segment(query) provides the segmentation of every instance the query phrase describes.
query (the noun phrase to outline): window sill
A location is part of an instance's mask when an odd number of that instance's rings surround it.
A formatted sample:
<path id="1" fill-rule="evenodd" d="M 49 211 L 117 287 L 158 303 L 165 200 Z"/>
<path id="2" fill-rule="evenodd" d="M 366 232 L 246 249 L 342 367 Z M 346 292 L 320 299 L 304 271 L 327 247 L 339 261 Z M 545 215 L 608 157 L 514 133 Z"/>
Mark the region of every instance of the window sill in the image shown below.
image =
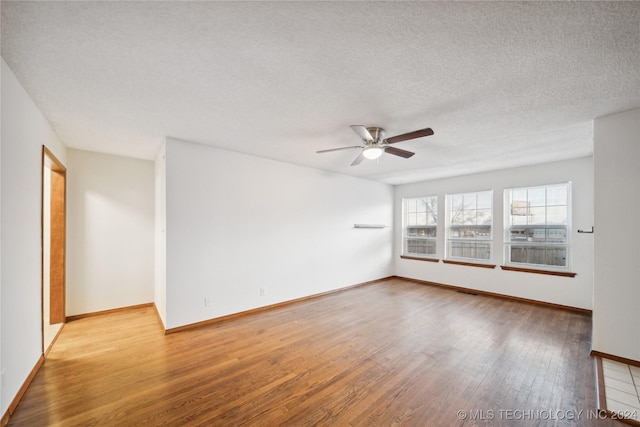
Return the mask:
<path id="1" fill-rule="evenodd" d="M 561 271 L 547 270 L 542 270 L 526 268 L 507 266 L 502 265 L 501 268 L 502 270 L 522 272 L 547 275 L 552 275 L 566 277 L 575 277 L 578 273 Z"/>
<path id="2" fill-rule="evenodd" d="M 497 266 L 493 264 L 484 264 L 480 263 L 468 262 L 449 260 L 443 260 L 443 263 L 448 264 L 477 267 L 484 268 L 493 269 Z"/>
<path id="3" fill-rule="evenodd" d="M 400 258 L 403 259 L 416 260 L 421 261 L 434 262 L 436 263 L 440 261 L 438 260 L 440 259 L 436 258 L 416 257 L 412 256 L 401 255 Z"/>

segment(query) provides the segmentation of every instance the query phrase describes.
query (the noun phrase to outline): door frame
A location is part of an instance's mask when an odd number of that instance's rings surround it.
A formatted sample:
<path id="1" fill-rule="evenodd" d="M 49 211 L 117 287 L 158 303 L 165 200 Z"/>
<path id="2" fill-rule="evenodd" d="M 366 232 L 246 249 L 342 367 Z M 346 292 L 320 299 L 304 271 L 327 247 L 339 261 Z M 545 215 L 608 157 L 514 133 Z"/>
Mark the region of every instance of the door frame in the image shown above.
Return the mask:
<path id="1" fill-rule="evenodd" d="M 42 353 L 46 354 L 55 340 L 56 336 L 45 347 L 45 325 L 64 324 L 66 320 L 66 219 L 67 212 L 66 201 L 66 168 L 48 148 L 43 145 L 42 156 L 42 183 L 41 240 L 42 247 L 41 268 L 42 279 L 41 285 L 42 341 Z M 49 318 L 45 319 L 45 257 L 49 257 L 49 311 Z M 47 207 L 49 214 L 45 216 L 45 173 L 51 173 L 49 192 L 49 203 Z M 45 219 L 50 220 L 49 229 L 49 251 L 45 251 Z"/>

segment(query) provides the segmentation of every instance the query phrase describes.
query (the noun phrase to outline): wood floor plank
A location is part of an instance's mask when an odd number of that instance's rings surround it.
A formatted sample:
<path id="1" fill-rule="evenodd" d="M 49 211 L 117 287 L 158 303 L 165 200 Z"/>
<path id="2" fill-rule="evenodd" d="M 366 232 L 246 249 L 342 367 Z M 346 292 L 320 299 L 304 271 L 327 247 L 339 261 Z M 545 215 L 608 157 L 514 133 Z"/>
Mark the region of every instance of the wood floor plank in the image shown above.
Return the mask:
<path id="1" fill-rule="evenodd" d="M 158 426 L 162 425 L 217 426 L 335 426 L 364 426 L 519 425 L 615 425 L 614 421 L 597 419 L 594 364 L 590 354 L 591 319 L 586 314 L 485 296 L 469 295 L 452 290 L 393 278 L 272 310 L 164 336 L 152 306 L 76 320 L 67 324 L 10 420 L 11 426 Z M 543 419 L 540 410 L 576 416 L 572 419 Z M 527 419 L 516 419 L 517 412 L 530 411 Z"/>

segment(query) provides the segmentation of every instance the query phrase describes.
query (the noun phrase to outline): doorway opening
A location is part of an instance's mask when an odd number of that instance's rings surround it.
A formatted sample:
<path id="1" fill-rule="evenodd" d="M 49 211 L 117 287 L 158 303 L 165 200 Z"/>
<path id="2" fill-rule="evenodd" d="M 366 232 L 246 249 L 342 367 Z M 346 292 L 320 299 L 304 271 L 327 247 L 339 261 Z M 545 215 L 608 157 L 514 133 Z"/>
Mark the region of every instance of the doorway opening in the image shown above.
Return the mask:
<path id="1" fill-rule="evenodd" d="M 61 330 L 66 318 L 65 310 L 66 300 L 66 182 L 66 169 L 50 150 L 43 146 L 42 179 L 42 297 L 42 351 L 45 356 Z"/>

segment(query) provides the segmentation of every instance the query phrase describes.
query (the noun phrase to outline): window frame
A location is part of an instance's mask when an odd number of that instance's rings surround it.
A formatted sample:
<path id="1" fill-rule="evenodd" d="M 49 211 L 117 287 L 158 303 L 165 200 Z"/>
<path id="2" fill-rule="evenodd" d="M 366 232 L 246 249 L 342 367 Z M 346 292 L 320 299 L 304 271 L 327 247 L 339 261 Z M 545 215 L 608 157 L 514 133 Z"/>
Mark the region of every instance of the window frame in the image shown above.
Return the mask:
<path id="1" fill-rule="evenodd" d="M 444 262 L 455 263 L 467 265 L 479 264 L 494 267 L 493 263 L 494 249 L 493 245 L 494 221 L 494 193 L 493 189 L 455 193 L 447 193 L 445 196 L 446 200 L 445 207 L 445 255 Z M 462 203 L 465 204 L 465 198 L 471 195 L 475 195 L 475 208 L 471 209 L 465 209 L 469 211 L 473 210 L 476 211 L 475 217 L 476 221 L 474 224 L 452 224 L 453 218 L 453 203 L 455 197 L 462 197 Z M 452 236 L 452 230 L 455 229 L 463 230 L 465 228 L 486 228 L 486 224 L 477 224 L 479 210 L 490 210 L 490 222 L 488 225 L 489 231 L 487 237 L 472 238 L 456 236 Z M 489 254 L 488 258 L 468 257 L 452 255 L 452 243 L 470 244 L 473 243 L 477 245 L 479 243 L 488 244 L 488 250 Z M 478 196 L 483 193 L 488 193 L 490 203 L 488 207 L 478 208 Z M 477 246 L 472 250 L 477 251 Z M 463 214 L 465 210 L 463 206 Z"/>
<path id="2" fill-rule="evenodd" d="M 427 195 L 429 196 L 409 197 L 402 199 L 402 246 L 401 257 L 417 259 L 434 260 L 438 260 L 438 246 L 437 242 L 439 231 L 439 214 L 438 210 L 439 202 L 439 197 L 436 195 Z M 426 215 L 425 220 L 425 224 L 409 224 L 409 217 L 410 213 L 408 207 L 408 202 L 421 199 L 431 199 L 435 206 L 430 209 L 427 208 L 424 213 Z M 429 253 L 411 252 L 407 249 L 409 240 L 431 242 L 430 246 L 434 248 L 434 253 Z M 415 236 L 409 235 L 408 231 L 411 227 L 418 228 L 431 229 L 435 231 L 435 236 Z M 429 212 L 435 219 L 435 224 L 429 224 Z M 417 210 L 412 213 L 419 214 Z M 424 247 L 429 248 L 428 244 Z"/>
<path id="3" fill-rule="evenodd" d="M 530 270 L 534 272 L 570 272 L 572 267 L 572 245 L 571 232 L 572 210 L 572 181 L 566 181 L 548 184 L 522 187 L 505 188 L 503 193 L 504 217 L 503 261 L 505 266 L 512 269 Z M 545 188 L 545 204 L 535 208 L 545 208 L 545 224 L 513 224 L 512 201 L 514 192 L 521 191 L 539 190 Z M 546 257 L 546 251 L 551 250 L 564 249 L 565 265 L 512 261 L 512 246 L 525 248 L 544 249 Z M 512 228 L 519 228 L 523 230 L 545 230 L 545 241 L 512 241 Z M 566 192 L 565 205 L 556 204 L 549 204 L 547 191 L 551 188 L 565 186 Z M 549 223 L 548 216 L 548 207 L 564 207 L 566 216 L 564 224 Z M 553 230 L 564 230 L 564 242 L 549 241 L 549 232 Z M 520 207 L 527 210 L 527 216 L 533 215 L 528 212 L 533 208 L 529 204 L 529 198 L 527 194 L 527 205 Z"/>

